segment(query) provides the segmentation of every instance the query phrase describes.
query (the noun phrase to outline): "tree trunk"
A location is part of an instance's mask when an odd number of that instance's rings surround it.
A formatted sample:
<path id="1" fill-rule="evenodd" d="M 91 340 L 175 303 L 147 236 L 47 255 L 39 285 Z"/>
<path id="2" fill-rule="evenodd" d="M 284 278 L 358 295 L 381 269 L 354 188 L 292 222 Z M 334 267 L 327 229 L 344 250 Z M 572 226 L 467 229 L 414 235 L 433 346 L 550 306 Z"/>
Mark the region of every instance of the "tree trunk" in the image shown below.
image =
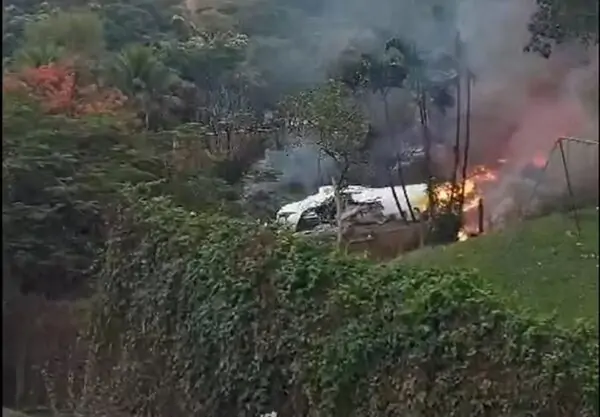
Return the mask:
<path id="1" fill-rule="evenodd" d="M 339 250 L 342 246 L 343 236 L 343 225 L 342 223 L 343 205 L 341 189 L 342 185 L 342 180 L 341 178 L 337 181 L 334 180 L 336 179 L 332 179 L 332 184 L 334 188 L 334 199 L 336 210 L 336 224 L 337 228 L 336 243 Z"/>
<path id="2" fill-rule="evenodd" d="M 228 124 L 226 127 L 226 150 L 227 158 L 230 159 L 232 158 L 232 127 Z"/>
<path id="3" fill-rule="evenodd" d="M 15 362 L 15 407 L 18 408 L 22 406 L 25 399 L 26 379 L 27 357 L 28 346 L 26 336 L 23 336 L 19 342 L 16 351 L 17 358 Z"/>
<path id="4" fill-rule="evenodd" d="M 460 198 L 459 202 L 461 214 L 464 206 L 465 194 L 466 181 L 468 172 L 468 160 L 470 144 L 471 101 L 471 75 L 467 67 L 467 72 L 466 83 L 467 81 L 466 90 L 467 99 L 466 106 L 466 120 L 465 143 L 463 159 L 462 176 L 462 182 L 460 192 Z"/>
<path id="5" fill-rule="evenodd" d="M 146 130 L 149 131 L 150 129 L 150 106 L 147 99 L 144 98 L 142 102 L 142 110 L 144 114 L 144 125 Z"/>
<path id="6" fill-rule="evenodd" d="M 387 92 L 382 94 L 382 98 L 384 106 L 384 110 L 386 127 L 386 135 L 387 135 L 391 145 L 393 146 L 393 130 L 389 115 L 389 108 L 387 100 Z M 399 213 L 404 222 L 408 225 L 408 220 L 406 215 L 400 204 L 393 182 L 393 178 L 391 172 L 388 171 L 388 181 L 391 192 Z M 404 196 L 412 219 L 415 220 L 414 213 L 412 209 L 411 204 L 407 197 L 406 186 L 401 165 L 400 157 L 397 157 L 399 177 Z"/>
<path id="7" fill-rule="evenodd" d="M 388 183 L 394 200 L 397 208 L 401 217 L 406 224 L 408 224 L 408 220 L 406 215 L 404 211 L 401 206 L 400 202 L 393 183 L 393 179 L 391 174 L 392 173 L 388 171 Z M 403 186 L 404 193 L 406 194 L 405 188 Z"/>
<path id="8" fill-rule="evenodd" d="M 457 192 L 458 178 L 458 173 L 460 169 L 460 144 L 461 122 L 461 108 L 462 102 L 461 80 L 462 72 L 460 66 L 460 60 L 459 62 L 458 75 L 456 83 L 456 117 L 455 140 L 453 148 L 454 161 L 452 174 L 451 189 L 451 194 L 448 208 L 453 209 Z M 458 37 L 457 39 L 457 54 L 458 52 Z"/>
<path id="9" fill-rule="evenodd" d="M 77 108 L 78 92 L 78 88 L 77 88 L 79 81 L 79 73 L 76 68 L 73 68 L 73 83 L 70 89 L 69 94 L 69 103 L 68 114 L 72 117 L 76 112 Z"/>
<path id="10" fill-rule="evenodd" d="M 417 86 L 418 100 L 418 104 L 424 142 L 425 163 L 424 172 L 426 177 L 428 200 L 428 206 L 429 218 L 433 217 L 435 206 L 435 193 L 431 168 L 431 142 L 428 130 L 428 119 L 426 101 L 426 94 L 419 82 Z"/>
<path id="11" fill-rule="evenodd" d="M 403 171 L 400 155 L 397 154 L 396 157 L 398 166 L 398 170 L 399 176 L 401 180 L 402 189 L 405 200 L 407 204 L 412 221 L 415 222 L 417 221 L 412 204 L 409 198 L 404 180 L 404 176 Z M 395 194 L 395 189 L 394 192 Z"/>

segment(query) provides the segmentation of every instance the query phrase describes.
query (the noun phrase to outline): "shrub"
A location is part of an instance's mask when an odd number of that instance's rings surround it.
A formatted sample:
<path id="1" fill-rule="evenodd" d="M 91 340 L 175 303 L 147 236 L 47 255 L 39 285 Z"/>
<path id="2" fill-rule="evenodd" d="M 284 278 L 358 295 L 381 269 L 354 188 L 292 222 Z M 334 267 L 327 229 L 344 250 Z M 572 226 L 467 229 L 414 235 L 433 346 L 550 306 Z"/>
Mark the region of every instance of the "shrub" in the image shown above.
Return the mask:
<path id="1" fill-rule="evenodd" d="M 584 326 L 576 331 L 561 330 L 550 320 L 542 322 L 509 311 L 483 285 L 477 277 L 461 271 L 423 270 L 394 265 L 376 265 L 361 259 L 351 258 L 269 228 L 217 215 L 193 215 L 163 197 L 145 198 L 131 192 L 128 205 L 119 212 L 105 256 L 101 276 L 102 288 L 93 323 L 94 363 L 104 363 L 94 376 L 103 374 L 96 392 L 112 392 L 104 400 L 133 415 L 254 416 L 274 410 L 281 416 L 518 416 L 597 416 L 597 343 L 593 331 Z M 83 398 L 94 397 L 89 391 Z"/>

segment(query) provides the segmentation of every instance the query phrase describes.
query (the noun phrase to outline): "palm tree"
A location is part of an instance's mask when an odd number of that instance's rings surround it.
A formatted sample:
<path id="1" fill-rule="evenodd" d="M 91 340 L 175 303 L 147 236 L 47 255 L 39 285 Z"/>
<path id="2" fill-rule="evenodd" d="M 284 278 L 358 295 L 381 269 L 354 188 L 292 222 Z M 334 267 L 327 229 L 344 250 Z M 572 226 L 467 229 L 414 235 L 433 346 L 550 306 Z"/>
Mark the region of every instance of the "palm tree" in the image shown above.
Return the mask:
<path id="1" fill-rule="evenodd" d="M 138 45 L 133 45 L 123 49 L 115 58 L 111 68 L 111 77 L 114 84 L 127 96 L 137 101 L 144 115 L 144 122 L 146 129 L 150 129 L 153 111 L 162 112 L 165 100 L 170 97 L 169 92 L 172 86 L 178 82 L 178 78 L 171 69 L 164 65 L 156 56 L 151 48 Z"/>
<path id="2" fill-rule="evenodd" d="M 396 59 L 390 62 L 398 68 L 399 72 L 405 74 L 402 84 L 404 88 L 412 93 L 416 101 L 419 111 L 419 117 L 423 135 L 427 184 L 430 210 L 435 209 L 435 197 L 433 181 L 431 170 L 431 139 L 429 129 L 429 103 L 434 106 L 444 115 L 446 109 L 455 105 L 455 101 L 449 91 L 457 87 L 458 79 L 457 65 L 456 61 L 452 56 L 445 54 L 434 57 L 428 57 L 418 51 L 415 45 L 406 42 L 398 38 L 392 38 L 386 43 L 385 48 L 387 52 L 394 50 L 398 53 Z"/>
<path id="3" fill-rule="evenodd" d="M 15 58 L 15 63 L 20 67 L 31 67 L 35 68 L 54 63 L 59 61 L 65 54 L 65 49 L 53 44 L 42 44 L 42 45 L 27 47 L 18 51 Z"/>
<path id="4" fill-rule="evenodd" d="M 384 105 L 385 127 L 385 134 L 391 142 L 393 140 L 394 134 L 389 112 L 388 99 L 388 94 L 392 88 L 401 88 L 406 76 L 404 68 L 394 65 L 393 61 L 387 54 L 382 57 L 369 54 L 362 54 L 357 57 L 350 56 L 352 51 L 348 51 L 349 61 L 341 65 L 340 74 L 341 81 L 355 93 L 359 92 L 363 89 L 367 89 L 376 94 L 380 94 L 382 100 Z M 398 198 L 391 173 L 389 173 L 388 184 L 394 200 L 400 215 L 405 222 L 408 222 L 408 218 L 402 207 Z M 401 165 L 398 164 L 399 177 L 405 200 L 408 206 L 408 210 L 412 220 L 416 220 L 412 207 L 407 194 L 405 181 Z"/>
<path id="5" fill-rule="evenodd" d="M 373 93 L 380 94 L 384 106 L 386 130 L 386 135 L 392 140 L 394 134 L 388 106 L 388 93 L 395 88 L 400 88 L 409 91 L 414 97 L 419 109 L 420 123 L 422 127 L 425 152 L 425 162 L 430 208 L 434 207 L 433 181 L 430 168 L 431 158 L 431 140 L 428 129 L 429 115 L 428 103 L 434 105 L 441 113 L 445 113 L 447 108 L 454 106 L 454 99 L 449 91 L 456 86 L 456 65 L 454 59 L 447 55 L 440 56 L 433 59 L 426 57 L 416 49 L 415 45 L 398 38 L 392 38 L 385 43 L 384 55 L 378 56 L 363 54 L 358 58 L 349 56 L 349 62 L 342 66 L 340 75 L 343 82 L 356 92 L 364 88 L 370 89 Z M 398 174 L 411 218 L 416 220 L 407 195 L 400 155 L 396 155 Z M 406 216 L 402 211 L 390 177 L 390 189 L 402 216 L 406 220 Z"/>

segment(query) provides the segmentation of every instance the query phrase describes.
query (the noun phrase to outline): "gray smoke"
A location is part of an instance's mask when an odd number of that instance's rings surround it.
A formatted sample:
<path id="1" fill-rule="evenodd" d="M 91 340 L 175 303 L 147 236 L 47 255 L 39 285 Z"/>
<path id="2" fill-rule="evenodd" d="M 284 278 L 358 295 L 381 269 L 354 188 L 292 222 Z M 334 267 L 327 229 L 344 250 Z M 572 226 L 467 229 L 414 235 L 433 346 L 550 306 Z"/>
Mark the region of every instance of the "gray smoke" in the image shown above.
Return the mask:
<path id="1" fill-rule="evenodd" d="M 321 185 L 331 183 L 331 178 L 335 173 L 335 167 L 333 161 L 321 153 L 317 147 L 310 144 L 290 148 L 286 150 L 267 150 L 265 160 L 274 171 L 280 173 L 278 178 L 281 183 L 288 184 L 293 184 L 304 189 L 307 192 L 317 189 Z"/>
<path id="2" fill-rule="evenodd" d="M 396 36 L 413 42 L 423 51 L 453 53 L 456 27 L 464 43 L 467 64 L 476 77 L 472 103 L 472 163 L 489 163 L 500 158 L 507 158 L 506 170 L 517 170 L 538 154 L 547 153 L 558 136 L 583 136 L 597 140 L 597 73 L 598 69 L 597 48 L 590 51 L 575 45 L 565 45 L 547 60 L 534 54 L 522 52 L 529 38 L 527 24 L 536 7 L 534 0 L 458 0 L 453 8 L 449 2 L 438 2 L 444 12 L 435 14 L 432 3 L 413 0 L 324 0 L 322 9 L 314 13 L 300 13 L 278 40 L 270 39 L 269 47 L 259 51 L 261 66 L 282 84 L 292 86 L 311 86 L 325 81 L 329 70 L 349 46 L 366 52 L 382 50 L 385 38 Z M 318 152 L 310 147 L 294 147 L 277 157 L 277 166 L 284 179 L 301 179 L 308 188 L 321 180 L 317 167 Z M 415 135 L 414 127 L 405 125 L 406 111 L 414 122 L 415 117 L 406 108 L 404 98 L 392 99 L 393 117 L 398 127 L 396 136 L 383 138 L 375 147 L 374 154 L 385 156 L 392 154 Z M 434 133 L 442 142 L 452 143 L 456 116 L 452 108 L 446 116 L 436 115 L 431 122 Z M 382 108 L 373 101 L 369 116 L 375 125 L 382 125 Z"/>

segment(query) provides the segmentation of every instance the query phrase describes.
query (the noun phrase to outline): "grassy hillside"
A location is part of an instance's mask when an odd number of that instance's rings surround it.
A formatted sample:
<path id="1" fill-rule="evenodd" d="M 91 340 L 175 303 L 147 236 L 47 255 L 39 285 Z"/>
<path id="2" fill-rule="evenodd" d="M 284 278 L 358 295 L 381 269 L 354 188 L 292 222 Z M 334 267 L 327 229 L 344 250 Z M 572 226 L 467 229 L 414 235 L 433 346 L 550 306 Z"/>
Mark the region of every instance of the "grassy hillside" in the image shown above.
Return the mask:
<path id="1" fill-rule="evenodd" d="M 582 234 L 578 238 L 572 218 L 560 213 L 527 222 L 515 229 L 491 234 L 453 245 L 413 252 L 400 261 L 415 264 L 442 266 L 455 266 L 476 269 L 499 292 L 513 297 L 513 302 L 543 314 L 557 312 L 559 321 L 567 326 L 573 324 L 577 318 L 587 318 L 598 324 L 598 209 L 580 212 Z"/>

